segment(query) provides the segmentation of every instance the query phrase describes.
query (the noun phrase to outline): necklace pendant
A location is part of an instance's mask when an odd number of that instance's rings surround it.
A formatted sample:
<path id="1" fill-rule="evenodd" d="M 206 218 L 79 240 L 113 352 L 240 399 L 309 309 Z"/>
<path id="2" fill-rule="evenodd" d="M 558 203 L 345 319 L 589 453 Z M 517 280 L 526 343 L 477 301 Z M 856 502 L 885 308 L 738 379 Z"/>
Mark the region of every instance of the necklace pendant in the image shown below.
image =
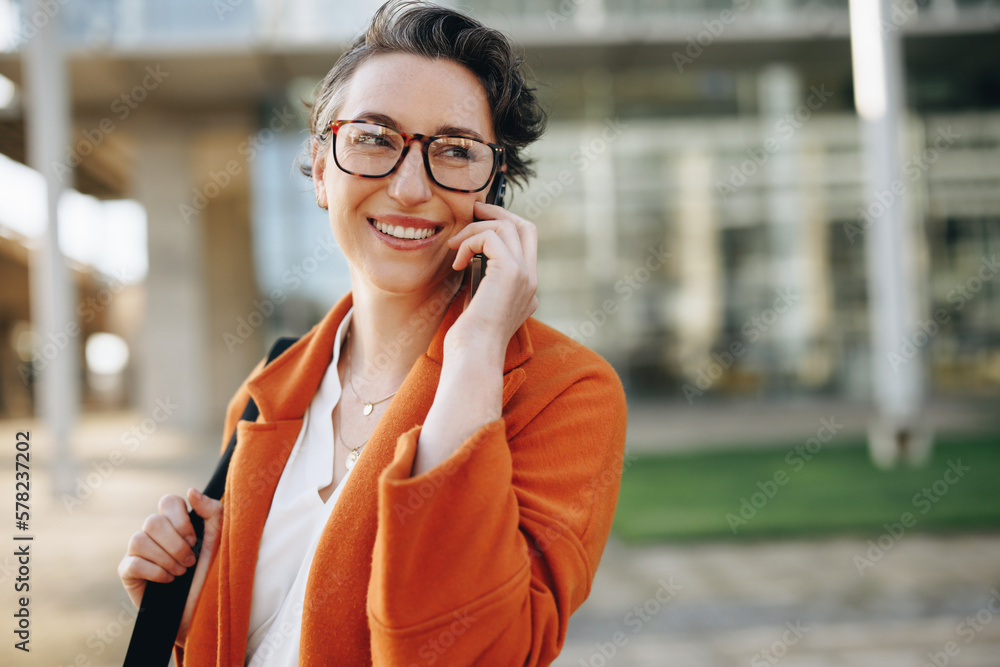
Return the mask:
<path id="1" fill-rule="evenodd" d="M 367 416 L 371 414 L 373 410 L 373 404 L 369 403 L 364 403 L 363 413 L 366 417 Z"/>
<path id="2" fill-rule="evenodd" d="M 353 449 L 349 454 L 346 461 L 345 466 L 348 471 L 352 470 L 354 466 L 360 455 L 358 449 Z"/>

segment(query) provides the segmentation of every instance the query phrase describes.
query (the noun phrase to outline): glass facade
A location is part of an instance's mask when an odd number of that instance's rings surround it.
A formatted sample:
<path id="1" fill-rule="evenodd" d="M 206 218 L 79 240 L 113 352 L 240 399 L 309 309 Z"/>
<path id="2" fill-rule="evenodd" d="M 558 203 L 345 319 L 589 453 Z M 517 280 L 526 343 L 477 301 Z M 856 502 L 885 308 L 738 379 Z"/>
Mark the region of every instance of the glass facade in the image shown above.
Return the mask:
<path id="1" fill-rule="evenodd" d="M 677 119 L 635 118 L 598 122 L 556 121 L 539 147 L 539 178 L 511 204 L 540 226 L 540 317 L 613 359 L 635 391 L 690 400 L 686 385 L 707 393 L 775 396 L 806 391 L 867 398 L 870 392 L 864 237 L 888 193 L 865 193 L 858 121 L 852 113 L 818 111 L 800 124 L 769 121 L 767 115 Z M 959 394 L 996 392 L 1000 326 L 995 253 L 1000 225 L 999 112 L 978 113 L 912 114 L 908 119 L 902 194 L 909 206 L 916 255 L 912 257 L 923 298 L 918 329 L 898 346 L 901 358 L 926 351 L 932 360 L 932 391 Z M 650 260 L 661 247 L 666 257 L 662 265 Z M 621 135 L 608 130 L 616 123 Z"/>
<path id="2" fill-rule="evenodd" d="M 1000 317 L 995 256 L 1000 241 L 1000 76 L 995 68 L 1000 46 L 987 27 L 1000 15 L 999 0 L 899 0 L 885 29 L 903 30 L 907 77 L 903 180 L 898 193 L 866 193 L 858 122 L 853 103 L 846 0 L 774 0 L 750 5 L 744 0 L 498 0 L 460 5 L 523 42 L 551 120 L 548 133 L 532 150 L 539 174 L 527 189 L 509 194 L 508 207 L 539 225 L 539 309 L 536 316 L 598 351 L 614 363 L 633 395 L 692 402 L 714 395 L 777 397 L 819 393 L 863 400 L 872 393 L 865 255 L 867 233 L 886 197 L 903 197 L 908 212 L 921 309 L 912 335 L 900 341 L 898 364 L 928 354 L 932 395 L 996 395 L 1000 382 Z M 104 43 L 129 48 L 165 45 L 182 50 L 234 44 L 278 54 L 307 42 L 336 53 L 363 25 L 379 2 L 340 3 L 318 0 L 279 3 L 245 0 L 161 2 L 95 0 L 68 4 L 62 9 L 71 43 L 84 47 Z M 350 284 L 339 254 L 292 279 L 287 271 L 332 240 L 307 180 L 292 171 L 305 131 L 301 120 L 278 135 L 253 166 L 253 232 L 259 292 L 287 296 L 267 325 L 276 333 L 304 329 Z"/>

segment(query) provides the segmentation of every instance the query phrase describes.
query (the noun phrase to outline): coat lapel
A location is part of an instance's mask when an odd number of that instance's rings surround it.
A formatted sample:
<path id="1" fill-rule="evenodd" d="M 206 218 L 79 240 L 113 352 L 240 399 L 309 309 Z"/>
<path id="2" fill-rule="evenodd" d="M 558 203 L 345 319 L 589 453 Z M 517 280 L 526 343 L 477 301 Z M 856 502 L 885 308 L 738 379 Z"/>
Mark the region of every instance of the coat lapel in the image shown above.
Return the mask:
<path id="1" fill-rule="evenodd" d="M 336 654 L 345 660 L 339 664 L 356 664 L 347 660 L 347 656 L 365 656 L 370 653 L 366 606 L 366 597 L 377 524 L 377 479 L 382 470 L 390 464 L 394 456 L 397 437 L 416 424 L 422 422 L 432 403 L 441 368 L 425 356 L 418 360 L 379 422 L 345 486 L 322 533 L 310 571 L 306 604 L 303 611 L 300 665 L 329 664 L 323 657 L 323 647 L 336 646 Z"/>
<path id="2" fill-rule="evenodd" d="M 227 582 L 230 604 L 220 604 L 221 609 L 229 609 L 230 631 L 222 636 L 230 637 L 229 656 L 244 656 L 247 645 L 252 586 L 260 541 L 266 519 L 276 487 L 302 424 L 302 419 L 267 423 L 252 423 L 240 421 L 237 427 L 238 443 L 231 464 L 232 470 L 241 472 L 227 477 L 225 520 L 229 522 L 229 557 L 222 562 L 221 580 Z M 235 664 L 234 660 L 226 659 L 222 664 Z"/>
<path id="3" fill-rule="evenodd" d="M 445 334 L 464 308 L 466 288 L 462 287 L 452 300 L 426 354 L 420 356 L 381 418 L 343 490 L 322 533 L 310 572 L 303 616 L 301 665 L 322 663 L 321 652 L 313 649 L 334 646 L 340 656 L 370 656 L 370 649 L 365 604 L 377 524 L 377 477 L 393 461 L 397 437 L 423 421 L 432 404 L 440 376 Z M 231 554 L 219 576 L 228 584 L 229 601 L 220 600 L 223 611 L 228 607 L 230 655 L 239 656 L 245 652 L 257 551 L 273 495 L 302 423 L 302 417 L 321 382 L 330 361 L 337 329 L 352 304 L 352 295 L 346 294 L 319 324 L 247 384 L 261 414 L 257 424 L 239 423 L 239 443 L 232 465 L 239 473 L 230 477 L 228 513 Z M 505 356 L 503 401 L 505 405 L 526 377 L 518 366 L 531 356 L 533 347 L 524 324 L 511 339 Z"/>
<path id="4" fill-rule="evenodd" d="M 249 381 L 247 387 L 260 412 L 257 423 L 240 421 L 237 425 L 238 442 L 231 464 L 232 473 L 227 478 L 225 524 L 223 532 L 229 554 L 220 564 L 220 582 L 224 582 L 220 610 L 221 636 L 230 638 L 228 646 L 220 645 L 219 665 L 242 664 L 248 637 L 253 582 L 261 537 L 272 500 L 283 470 L 302 425 L 304 413 L 320 384 L 331 359 L 337 328 L 352 305 L 352 295 L 347 293 L 320 323 Z"/>

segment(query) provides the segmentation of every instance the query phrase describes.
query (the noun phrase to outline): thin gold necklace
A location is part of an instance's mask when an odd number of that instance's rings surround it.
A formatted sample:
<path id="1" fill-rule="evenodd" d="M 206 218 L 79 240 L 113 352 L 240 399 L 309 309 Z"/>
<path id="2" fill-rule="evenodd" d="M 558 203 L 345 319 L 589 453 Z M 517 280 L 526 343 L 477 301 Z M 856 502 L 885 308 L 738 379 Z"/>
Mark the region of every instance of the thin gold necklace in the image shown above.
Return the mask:
<path id="1" fill-rule="evenodd" d="M 363 415 L 368 416 L 372 414 L 374 406 L 394 396 L 400 390 L 397 390 L 385 397 L 374 401 L 368 401 L 361 397 L 353 383 L 353 373 L 352 354 L 353 346 L 348 343 L 348 378 L 349 384 L 355 396 L 363 405 Z M 350 330 L 347 335 L 350 336 Z"/>
<path id="2" fill-rule="evenodd" d="M 356 447 L 350 450 L 345 465 L 346 470 L 351 471 L 358 459 L 361 451 L 368 441 L 367 439 Z M 335 432 L 335 437 L 339 438 L 342 445 L 346 448 L 348 448 L 344 442 L 341 434 L 340 415 L 340 411 L 338 411 L 337 418 L 338 423 Z"/>

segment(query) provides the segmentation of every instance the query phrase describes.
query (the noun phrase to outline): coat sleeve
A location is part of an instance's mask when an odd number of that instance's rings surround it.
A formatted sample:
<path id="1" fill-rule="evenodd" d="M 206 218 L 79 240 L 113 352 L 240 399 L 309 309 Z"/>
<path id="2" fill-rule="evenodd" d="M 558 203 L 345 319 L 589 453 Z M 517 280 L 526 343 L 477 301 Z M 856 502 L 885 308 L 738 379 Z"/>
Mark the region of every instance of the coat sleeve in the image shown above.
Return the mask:
<path id="1" fill-rule="evenodd" d="M 477 665 L 549 665 L 562 649 L 570 616 L 587 597 L 611 528 L 623 465 L 626 418 L 625 395 L 617 377 L 607 364 L 563 389 L 508 439 L 514 417 L 505 416 L 480 428 L 445 461 L 421 475 L 410 477 L 421 427 L 416 427 L 399 437 L 394 459 L 379 478 L 379 515 L 368 601 L 373 663 L 376 667 L 441 664 L 457 667 Z"/>

